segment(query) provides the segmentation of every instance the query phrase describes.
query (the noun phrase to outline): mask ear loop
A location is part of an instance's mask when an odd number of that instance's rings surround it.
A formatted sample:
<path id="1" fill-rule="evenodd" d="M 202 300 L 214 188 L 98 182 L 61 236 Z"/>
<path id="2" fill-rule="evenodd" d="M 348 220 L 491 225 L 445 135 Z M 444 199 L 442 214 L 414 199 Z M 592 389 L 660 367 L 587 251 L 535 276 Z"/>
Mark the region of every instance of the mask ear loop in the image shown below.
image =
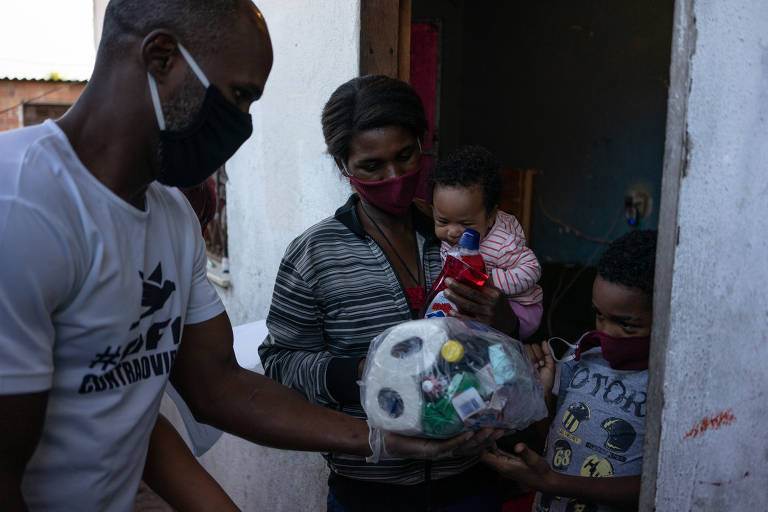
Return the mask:
<path id="1" fill-rule="evenodd" d="M 150 93 L 159 128 L 162 132 L 166 129 L 166 125 L 162 111 L 162 109 L 156 82 L 151 73 L 147 72 L 148 81 L 149 83 Z M 177 47 L 189 66 L 206 89 L 210 86 L 210 82 L 192 57 L 190 53 L 185 49 L 181 43 L 177 43 Z"/>
<path id="2" fill-rule="evenodd" d="M 349 171 L 346 163 L 342 161 L 341 162 L 341 171 L 343 176 L 349 178 L 353 177 L 352 175 Z"/>
<path id="3" fill-rule="evenodd" d="M 556 363 L 562 363 L 570 361 L 575 359 L 575 351 L 578 347 L 579 343 L 573 344 L 562 338 L 558 337 L 552 337 L 547 340 L 547 345 L 552 356 Z M 570 348 L 562 358 L 557 357 L 551 343 L 554 339 L 562 342 Z"/>
<path id="4" fill-rule="evenodd" d="M 147 71 L 148 82 L 149 82 L 150 93 L 156 117 L 160 131 L 164 131 L 166 128 L 166 126 L 161 106 L 158 92 L 156 83 L 154 77 Z"/>
<path id="5" fill-rule="evenodd" d="M 201 69 L 188 51 L 184 47 L 181 43 L 177 43 L 177 46 L 180 52 L 192 70 L 201 82 L 206 89 L 211 85 L 209 81 Z"/>

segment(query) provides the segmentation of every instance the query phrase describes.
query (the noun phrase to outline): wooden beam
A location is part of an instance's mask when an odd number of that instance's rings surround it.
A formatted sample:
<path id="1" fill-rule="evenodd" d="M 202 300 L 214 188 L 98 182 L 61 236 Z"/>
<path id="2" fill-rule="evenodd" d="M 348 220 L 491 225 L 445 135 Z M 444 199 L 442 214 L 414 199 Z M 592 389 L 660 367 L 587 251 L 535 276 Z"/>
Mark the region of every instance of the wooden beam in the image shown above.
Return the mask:
<path id="1" fill-rule="evenodd" d="M 393 77 L 398 77 L 399 23 L 399 0 L 361 0 L 361 16 L 360 75 L 381 74 Z"/>
<path id="2" fill-rule="evenodd" d="M 410 73 L 410 37 L 411 15 L 411 0 L 361 0 L 360 64 L 360 75 L 381 74 L 408 81 Z"/>
<path id="3" fill-rule="evenodd" d="M 410 82 L 410 60 L 411 38 L 411 23 L 412 15 L 411 10 L 412 0 L 399 0 L 399 21 L 398 54 L 398 78 L 403 81 Z"/>

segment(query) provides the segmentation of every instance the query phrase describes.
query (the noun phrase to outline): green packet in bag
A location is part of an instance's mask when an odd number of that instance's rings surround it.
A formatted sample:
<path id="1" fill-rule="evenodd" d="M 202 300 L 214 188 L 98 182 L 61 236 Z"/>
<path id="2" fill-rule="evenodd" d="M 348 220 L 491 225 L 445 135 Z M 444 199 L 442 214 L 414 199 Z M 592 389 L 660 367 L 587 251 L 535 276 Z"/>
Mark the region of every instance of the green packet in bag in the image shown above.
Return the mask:
<path id="1" fill-rule="evenodd" d="M 461 432 L 465 425 L 462 417 L 458 414 L 454 403 L 454 399 L 465 392 L 469 392 L 479 397 L 478 389 L 480 384 L 473 374 L 468 372 L 462 372 L 454 376 L 444 396 L 436 402 L 425 402 L 422 423 L 425 434 L 438 437 L 449 436 Z"/>

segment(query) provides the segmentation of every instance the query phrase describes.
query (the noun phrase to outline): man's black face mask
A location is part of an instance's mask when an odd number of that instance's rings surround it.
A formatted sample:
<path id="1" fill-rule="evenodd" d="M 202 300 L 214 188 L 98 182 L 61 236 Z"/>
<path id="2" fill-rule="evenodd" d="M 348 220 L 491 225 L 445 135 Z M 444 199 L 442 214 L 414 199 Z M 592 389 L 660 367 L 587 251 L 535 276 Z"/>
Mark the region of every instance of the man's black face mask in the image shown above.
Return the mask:
<path id="1" fill-rule="evenodd" d="M 178 130 L 167 130 L 154 78 L 148 73 L 150 91 L 160 131 L 160 174 L 157 181 L 165 185 L 183 188 L 192 188 L 203 182 L 217 169 L 226 162 L 252 133 L 252 123 L 250 114 L 241 111 L 224 97 L 220 90 L 209 82 L 205 75 L 185 48 L 179 43 L 178 48 L 190 67 L 206 88 L 206 92 L 202 105 L 195 118 L 188 126 Z"/>

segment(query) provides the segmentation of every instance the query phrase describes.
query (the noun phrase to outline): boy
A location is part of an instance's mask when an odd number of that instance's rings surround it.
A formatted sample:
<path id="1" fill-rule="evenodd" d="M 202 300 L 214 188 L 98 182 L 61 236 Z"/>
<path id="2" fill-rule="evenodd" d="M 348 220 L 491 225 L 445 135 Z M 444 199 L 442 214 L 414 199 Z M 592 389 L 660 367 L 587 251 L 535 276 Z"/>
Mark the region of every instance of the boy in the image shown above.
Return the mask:
<path id="1" fill-rule="evenodd" d="M 633 231 L 612 242 L 598 264 L 592 299 L 597 329 L 583 336 L 573 354 L 563 358 L 556 412 L 548 433 L 546 458 L 541 457 L 520 442 L 514 448 L 514 455 L 498 451 L 484 455 L 484 461 L 505 476 L 538 490 L 533 511 L 598 511 L 637 508 L 641 476 L 649 345 L 652 317 L 652 292 L 656 245 L 656 231 Z M 548 397 L 553 387 L 555 372 L 554 360 L 546 343 L 532 350 Z"/>
<path id="2" fill-rule="evenodd" d="M 475 229 L 481 236 L 480 251 L 493 284 L 508 297 L 512 309 L 520 321 L 520 339 L 526 339 L 538 329 L 542 315 L 542 290 L 537 284 L 541 276 L 541 268 L 535 255 L 526 245 L 525 233 L 515 217 L 498 209 L 498 202 L 501 189 L 500 165 L 489 151 L 479 146 L 467 146 L 454 152 L 436 165 L 430 180 L 436 236 L 442 241 L 441 253 L 444 262 L 447 250 L 458 242 L 465 229 Z"/>

